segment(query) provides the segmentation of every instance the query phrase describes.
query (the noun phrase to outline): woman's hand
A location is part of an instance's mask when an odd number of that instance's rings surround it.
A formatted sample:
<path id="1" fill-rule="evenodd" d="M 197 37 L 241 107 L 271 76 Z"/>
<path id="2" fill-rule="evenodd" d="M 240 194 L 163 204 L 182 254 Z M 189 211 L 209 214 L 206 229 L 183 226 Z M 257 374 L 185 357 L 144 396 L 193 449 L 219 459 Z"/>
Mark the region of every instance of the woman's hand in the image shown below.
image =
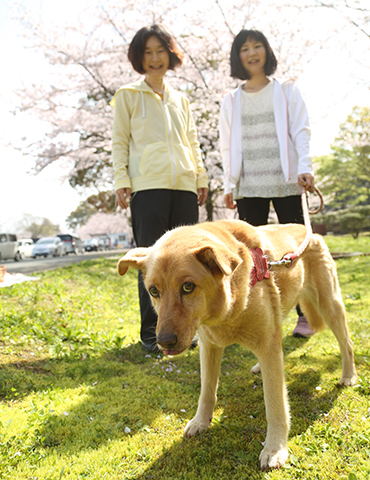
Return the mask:
<path id="1" fill-rule="evenodd" d="M 307 191 L 313 192 L 314 182 L 314 176 L 308 173 L 303 173 L 298 176 L 298 183 L 299 187 L 303 188 Z"/>
<path id="2" fill-rule="evenodd" d="M 208 196 L 208 188 L 198 188 L 198 204 L 200 207 L 205 203 Z"/>
<path id="3" fill-rule="evenodd" d="M 129 188 L 121 188 L 116 191 L 115 207 L 119 206 L 123 209 L 127 209 L 129 205 L 129 201 L 131 198 L 131 189 Z"/>
<path id="4" fill-rule="evenodd" d="M 237 206 L 236 202 L 234 202 L 233 198 L 233 194 L 231 193 L 224 195 L 224 202 L 227 208 L 231 209 L 235 209 Z"/>

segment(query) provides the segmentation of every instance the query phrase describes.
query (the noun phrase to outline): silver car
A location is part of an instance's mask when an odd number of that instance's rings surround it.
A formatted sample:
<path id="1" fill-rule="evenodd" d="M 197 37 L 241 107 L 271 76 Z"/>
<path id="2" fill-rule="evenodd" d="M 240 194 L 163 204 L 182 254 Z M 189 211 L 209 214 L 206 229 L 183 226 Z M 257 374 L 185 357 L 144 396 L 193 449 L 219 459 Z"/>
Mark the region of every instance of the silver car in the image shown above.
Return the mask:
<path id="1" fill-rule="evenodd" d="M 63 241 L 58 237 L 45 237 L 38 240 L 35 244 L 33 248 L 33 252 L 32 257 L 35 258 L 41 256 L 47 257 L 48 255 L 57 256 L 62 256 L 66 255 L 66 250 Z"/>

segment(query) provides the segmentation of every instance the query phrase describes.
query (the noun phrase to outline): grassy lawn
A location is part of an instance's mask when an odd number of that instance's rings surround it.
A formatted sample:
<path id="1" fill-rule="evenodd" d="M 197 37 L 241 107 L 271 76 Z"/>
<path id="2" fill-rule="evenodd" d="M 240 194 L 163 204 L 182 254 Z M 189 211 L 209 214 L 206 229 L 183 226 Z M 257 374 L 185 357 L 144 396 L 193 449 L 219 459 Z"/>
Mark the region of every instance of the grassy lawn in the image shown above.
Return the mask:
<path id="1" fill-rule="evenodd" d="M 324 238 L 331 252 L 355 252 L 370 253 L 370 232 L 365 232 L 367 233 L 362 234 L 355 240 L 351 235 L 342 235 L 338 236 L 330 235 L 325 236 Z"/>
<path id="2" fill-rule="evenodd" d="M 341 375 L 339 347 L 332 333 L 326 330 L 308 340 L 291 337 L 296 319 L 292 312 L 285 323 L 283 344 L 292 420 L 289 442 L 290 460 L 283 469 L 261 473 L 258 467 L 258 457 L 265 437 L 266 427 L 261 378 L 248 372 L 255 362 L 254 356 L 237 345 L 226 348 L 223 360 L 217 406 L 211 428 L 205 433 L 189 440 L 183 438 L 183 428 L 195 413 L 200 390 L 199 349 L 174 358 L 165 358 L 161 355 L 145 355 L 139 343 L 139 318 L 136 271 L 120 278 L 116 272 L 116 259 L 102 259 L 39 274 L 40 280 L 0 289 L 0 479 L 54 480 L 105 479 L 113 480 L 136 479 L 194 480 L 205 479 L 267 479 L 271 480 L 302 479 L 370 479 L 370 301 L 369 256 L 342 258 L 336 262 L 355 350 L 356 363 L 360 379 L 355 388 L 338 388 L 337 383 Z M 370 251 L 370 237 L 329 237 L 324 238 L 332 251 Z"/>

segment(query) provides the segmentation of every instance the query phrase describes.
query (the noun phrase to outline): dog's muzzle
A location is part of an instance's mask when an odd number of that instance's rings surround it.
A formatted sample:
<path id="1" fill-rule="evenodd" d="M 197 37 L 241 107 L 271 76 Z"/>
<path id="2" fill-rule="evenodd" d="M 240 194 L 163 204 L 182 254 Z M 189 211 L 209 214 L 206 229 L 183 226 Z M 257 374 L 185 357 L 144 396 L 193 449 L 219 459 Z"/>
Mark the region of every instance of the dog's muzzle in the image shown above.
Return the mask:
<path id="1" fill-rule="evenodd" d="M 174 333 L 166 333 L 162 334 L 160 333 L 157 337 L 157 344 L 158 344 L 164 349 L 171 349 L 176 346 L 178 339 L 176 334 Z"/>

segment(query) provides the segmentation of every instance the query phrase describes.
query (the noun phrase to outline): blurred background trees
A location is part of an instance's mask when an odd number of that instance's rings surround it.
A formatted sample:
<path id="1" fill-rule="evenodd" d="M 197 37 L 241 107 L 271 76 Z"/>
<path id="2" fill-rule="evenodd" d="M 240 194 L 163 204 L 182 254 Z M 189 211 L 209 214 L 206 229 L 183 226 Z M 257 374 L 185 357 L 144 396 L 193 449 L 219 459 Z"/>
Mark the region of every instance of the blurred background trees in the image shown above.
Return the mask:
<path id="1" fill-rule="evenodd" d="M 39 238 L 45 236 L 53 236 L 60 231 L 59 225 L 54 225 L 48 218 L 38 217 L 28 214 L 24 214 L 19 221 L 17 226 L 17 230 L 24 233 L 18 237 L 21 238 Z"/>
<path id="2" fill-rule="evenodd" d="M 322 215 L 321 219 L 332 229 L 335 224 L 339 224 L 342 231 L 349 232 L 356 238 L 363 229 L 370 227 L 370 107 L 356 107 L 340 127 L 340 132 L 331 146 L 331 154 L 316 158 L 317 176 L 322 192 L 326 197 L 326 215 Z"/>
<path id="3" fill-rule="evenodd" d="M 61 28 L 38 21 L 25 3 L 18 6 L 18 18 L 23 23 L 30 47 L 43 53 L 52 67 L 53 78 L 38 85 L 26 84 L 19 92 L 19 112 L 31 112 L 48 125 L 43 135 L 35 142 L 23 138 L 20 149 L 35 159 L 35 173 L 40 172 L 56 162 L 64 166 L 67 181 L 86 198 L 67 219 L 71 229 L 85 224 L 94 213 L 114 212 L 114 193 L 112 189 L 111 132 L 113 112 L 109 103 L 116 90 L 123 84 L 137 80 L 139 76 L 132 68 L 127 59 L 127 48 L 135 32 L 144 25 L 156 22 L 165 24 L 174 34 L 184 54 L 184 65 L 174 72 L 168 72 L 168 82 L 174 87 L 183 91 L 189 96 L 198 131 L 203 157 L 208 171 L 210 192 L 208 201 L 200 217 L 210 220 L 232 214 L 223 208 L 221 158 L 219 153 L 218 116 L 220 103 L 226 91 L 236 87 L 239 83 L 229 77 L 229 51 L 234 36 L 241 28 L 258 28 L 266 34 L 278 56 L 279 64 L 278 76 L 286 78 L 299 78 L 305 66 L 314 59 L 322 49 L 334 44 L 347 49 L 345 32 L 351 32 L 352 48 L 356 47 L 356 36 L 368 36 L 369 11 L 363 0 L 337 0 L 332 2 L 295 0 L 286 5 L 276 0 L 245 0 L 213 0 L 176 2 L 172 0 L 108 0 L 103 3 L 93 1 L 80 20 L 72 18 L 69 24 Z M 365 172 L 359 170 L 361 161 L 351 149 L 359 137 L 351 139 L 352 144 L 346 144 L 358 113 L 353 112 L 353 121 L 346 125 L 347 136 L 335 141 L 331 154 L 319 160 L 320 176 L 327 184 L 326 195 L 342 209 L 352 205 L 353 185 L 360 178 L 361 199 L 357 203 L 363 205 L 366 194 Z M 349 182 L 349 164 L 354 165 L 357 157 L 357 178 Z M 335 26 L 322 20 L 328 11 L 335 15 Z M 362 71 L 354 82 L 365 83 L 369 78 Z M 367 73 L 369 67 L 361 56 L 355 61 L 362 62 Z M 337 181 L 344 185 L 340 192 L 333 188 Z M 336 171 L 335 181 L 328 180 L 331 171 Z M 350 155 L 351 161 L 343 161 Z"/>

